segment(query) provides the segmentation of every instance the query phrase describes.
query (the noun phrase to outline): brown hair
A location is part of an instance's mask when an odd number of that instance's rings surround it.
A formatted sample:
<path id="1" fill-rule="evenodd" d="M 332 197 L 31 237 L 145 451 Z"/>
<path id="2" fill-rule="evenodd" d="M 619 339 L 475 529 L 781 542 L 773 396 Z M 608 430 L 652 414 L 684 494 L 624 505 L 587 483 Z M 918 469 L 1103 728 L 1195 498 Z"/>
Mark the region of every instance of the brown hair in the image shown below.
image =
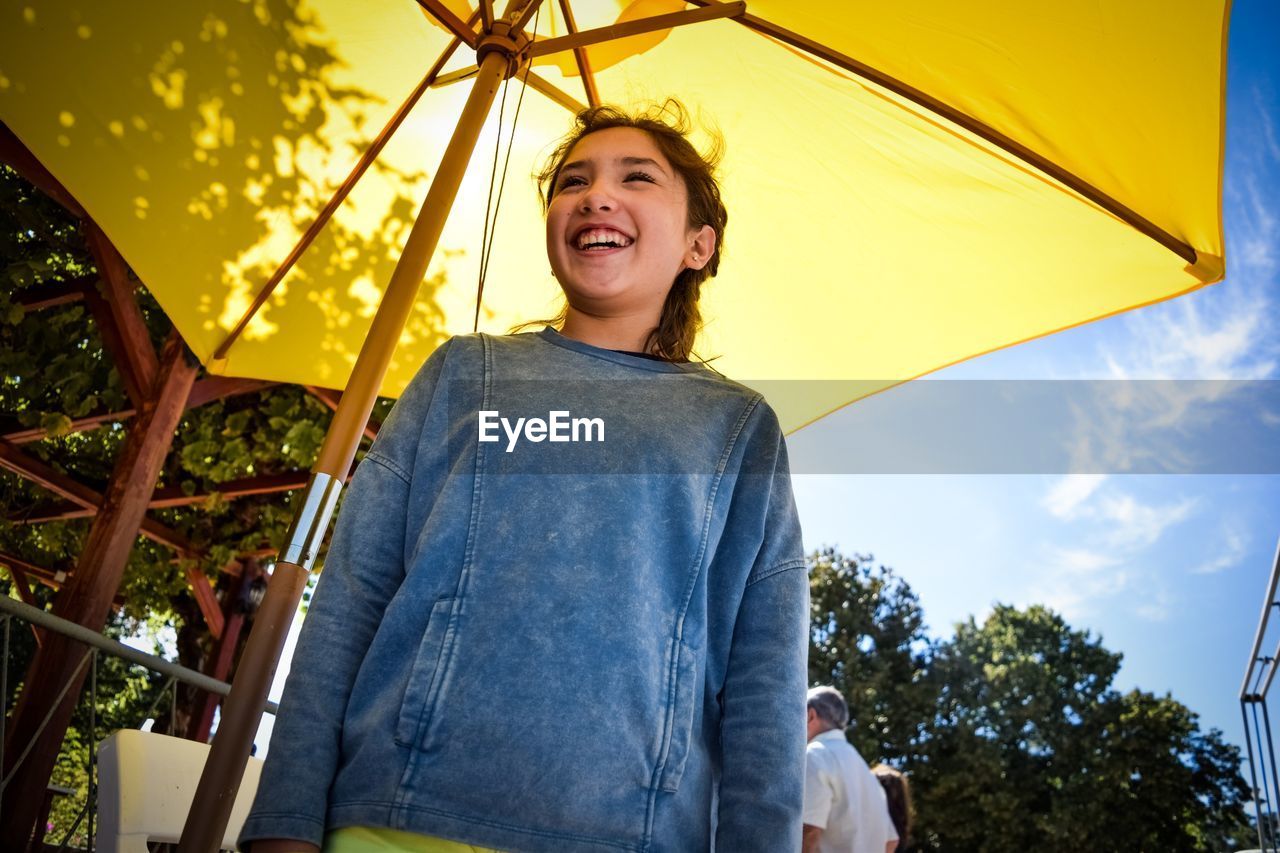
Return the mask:
<path id="1" fill-rule="evenodd" d="M 545 215 L 553 196 L 560 170 L 575 145 L 587 135 L 602 130 L 621 127 L 638 129 L 646 132 L 683 180 L 687 191 L 688 227 L 694 228 L 709 224 L 716 233 L 715 247 L 707 264 L 700 269 L 686 268 L 678 274 L 663 305 L 658 325 L 650 332 L 644 346 L 669 362 L 689 361 L 702 320 L 698 304 L 702 283 L 717 274 L 723 248 L 727 215 L 715 173 L 723 152 L 723 139 L 711 132 L 711 149 L 703 156 L 687 139 L 691 126 L 686 108 L 677 99 L 669 98 L 660 106 L 654 105 L 639 113 L 628 113 L 618 107 L 602 105 L 586 109 L 577 115 L 573 130 L 562 139 L 536 177 Z M 567 302 L 556 317 L 545 320 L 522 323 L 513 328 L 513 332 L 531 325 L 545 324 L 560 328 L 567 317 Z"/>
<path id="2" fill-rule="evenodd" d="M 909 785 L 906 777 L 902 772 L 883 764 L 879 764 L 872 768 L 872 772 L 880 783 L 885 793 L 889 814 L 899 838 L 896 851 L 906 851 L 909 841 L 912 805 Z"/>

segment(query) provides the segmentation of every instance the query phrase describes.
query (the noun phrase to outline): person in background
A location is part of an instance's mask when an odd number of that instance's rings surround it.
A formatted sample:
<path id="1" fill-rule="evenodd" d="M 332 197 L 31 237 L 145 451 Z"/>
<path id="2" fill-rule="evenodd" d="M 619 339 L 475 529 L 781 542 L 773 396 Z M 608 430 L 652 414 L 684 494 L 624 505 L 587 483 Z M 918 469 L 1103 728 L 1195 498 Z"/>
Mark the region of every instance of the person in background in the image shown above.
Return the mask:
<path id="1" fill-rule="evenodd" d="M 886 847 L 886 853 L 901 853 L 906 850 L 909 843 L 911 824 L 911 799 L 909 783 L 903 773 L 887 765 L 878 764 L 870 769 L 879 782 L 885 794 L 888 811 L 899 840 L 891 843 Z"/>
<path id="2" fill-rule="evenodd" d="M 850 720 L 848 706 L 842 695 L 830 685 L 811 688 L 807 697 L 807 734 L 809 741 L 806 753 L 802 853 L 888 853 L 897 846 L 898 834 L 891 820 L 884 792 L 866 763 L 845 737 L 844 730 Z"/>

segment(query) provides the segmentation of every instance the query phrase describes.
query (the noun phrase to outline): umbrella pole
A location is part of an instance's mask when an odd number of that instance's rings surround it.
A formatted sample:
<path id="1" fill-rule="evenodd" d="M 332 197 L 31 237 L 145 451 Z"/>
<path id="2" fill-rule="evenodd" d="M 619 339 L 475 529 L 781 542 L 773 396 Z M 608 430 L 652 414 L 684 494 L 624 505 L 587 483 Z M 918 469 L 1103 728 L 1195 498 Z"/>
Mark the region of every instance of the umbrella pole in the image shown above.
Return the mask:
<path id="1" fill-rule="evenodd" d="M 341 489 L 400 334 L 407 319 L 501 81 L 511 73 L 517 44 L 505 34 L 510 23 L 498 21 L 479 49 L 480 67 L 475 83 L 356 362 L 292 524 L 251 631 L 185 823 L 179 846 L 180 853 L 215 853 L 220 847 L 285 639 Z"/>

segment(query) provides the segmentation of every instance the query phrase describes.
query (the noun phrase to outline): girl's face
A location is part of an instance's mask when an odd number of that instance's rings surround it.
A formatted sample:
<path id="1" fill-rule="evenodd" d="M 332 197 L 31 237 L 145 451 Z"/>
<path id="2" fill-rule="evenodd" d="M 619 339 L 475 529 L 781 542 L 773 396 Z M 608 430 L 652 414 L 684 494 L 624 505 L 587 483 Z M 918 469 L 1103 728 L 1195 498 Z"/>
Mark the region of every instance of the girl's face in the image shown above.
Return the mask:
<path id="1" fill-rule="evenodd" d="M 649 135 L 642 130 L 624 127 L 599 130 L 580 139 L 565 158 L 549 205 L 546 222 L 547 250 L 552 269 L 572 307 L 599 316 L 658 313 L 677 275 L 686 267 L 700 268 L 708 262 L 714 243 L 714 231 L 709 225 L 690 229 L 687 224 L 687 192 L 684 182 Z"/>

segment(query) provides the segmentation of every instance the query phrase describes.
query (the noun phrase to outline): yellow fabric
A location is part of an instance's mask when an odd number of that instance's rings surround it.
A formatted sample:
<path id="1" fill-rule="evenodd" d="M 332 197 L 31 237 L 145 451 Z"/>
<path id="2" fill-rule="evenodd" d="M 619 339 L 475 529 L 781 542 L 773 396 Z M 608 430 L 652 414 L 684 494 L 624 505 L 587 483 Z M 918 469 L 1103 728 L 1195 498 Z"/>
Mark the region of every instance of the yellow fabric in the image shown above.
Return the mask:
<path id="1" fill-rule="evenodd" d="M 410 833 L 387 828 L 363 827 L 346 827 L 326 833 L 322 853 L 498 853 L 493 850 L 450 840 Z"/>
<path id="2" fill-rule="evenodd" d="M 1196 266 L 1008 153 L 871 84 L 727 20 L 699 23 L 599 51 L 597 82 L 603 100 L 630 104 L 674 94 L 720 127 L 727 141 L 723 188 L 730 215 L 721 274 L 704 288 L 705 331 L 700 348 L 724 373 L 765 389 L 788 431 L 868 393 L 982 353 L 1190 291 L 1223 276 L 1220 200 L 1226 3 L 1201 0 L 1130 0 L 1118 4 L 917 1 L 907 4 L 751 0 L 748 11 L 895 76 L 1042 154 L 1189 244 L 1202 256 Z M 0 117 L 100 223 L 212 372 L 342 387 L 471 83 L 429 90 L 350 198 L 220 363 L 212 353 L 324 202 L 449 40 L 406 0 L 303 0 L 289 27 L 283 2 L 148 3 L 126 16 L 106 4 L 83 2 L 7 4 L 0 12 Z M 547 266 L 539 204 L 529 176 L 572 120 L 568 112 L 532 89 L 524 97 L 484 291 L 480 329 L 493 332 L 554 313 L 559 293 Z M 445 335 L 470 331 L 498 112 L 495 108 L 382 391 L 395 395 Z M 668 10 L 668 3 L 572 2 L 581 29 Z M 537 66 L 536 71 L 581 101 L 586 98 L 567 54 Z M 564 34 L 557 3 L 546 2 L 538 32 Z M 505 104 L 508 126 L 519 91 L 513 86 Z M 463 48 L 447 68 L 474 62 Z"/>

